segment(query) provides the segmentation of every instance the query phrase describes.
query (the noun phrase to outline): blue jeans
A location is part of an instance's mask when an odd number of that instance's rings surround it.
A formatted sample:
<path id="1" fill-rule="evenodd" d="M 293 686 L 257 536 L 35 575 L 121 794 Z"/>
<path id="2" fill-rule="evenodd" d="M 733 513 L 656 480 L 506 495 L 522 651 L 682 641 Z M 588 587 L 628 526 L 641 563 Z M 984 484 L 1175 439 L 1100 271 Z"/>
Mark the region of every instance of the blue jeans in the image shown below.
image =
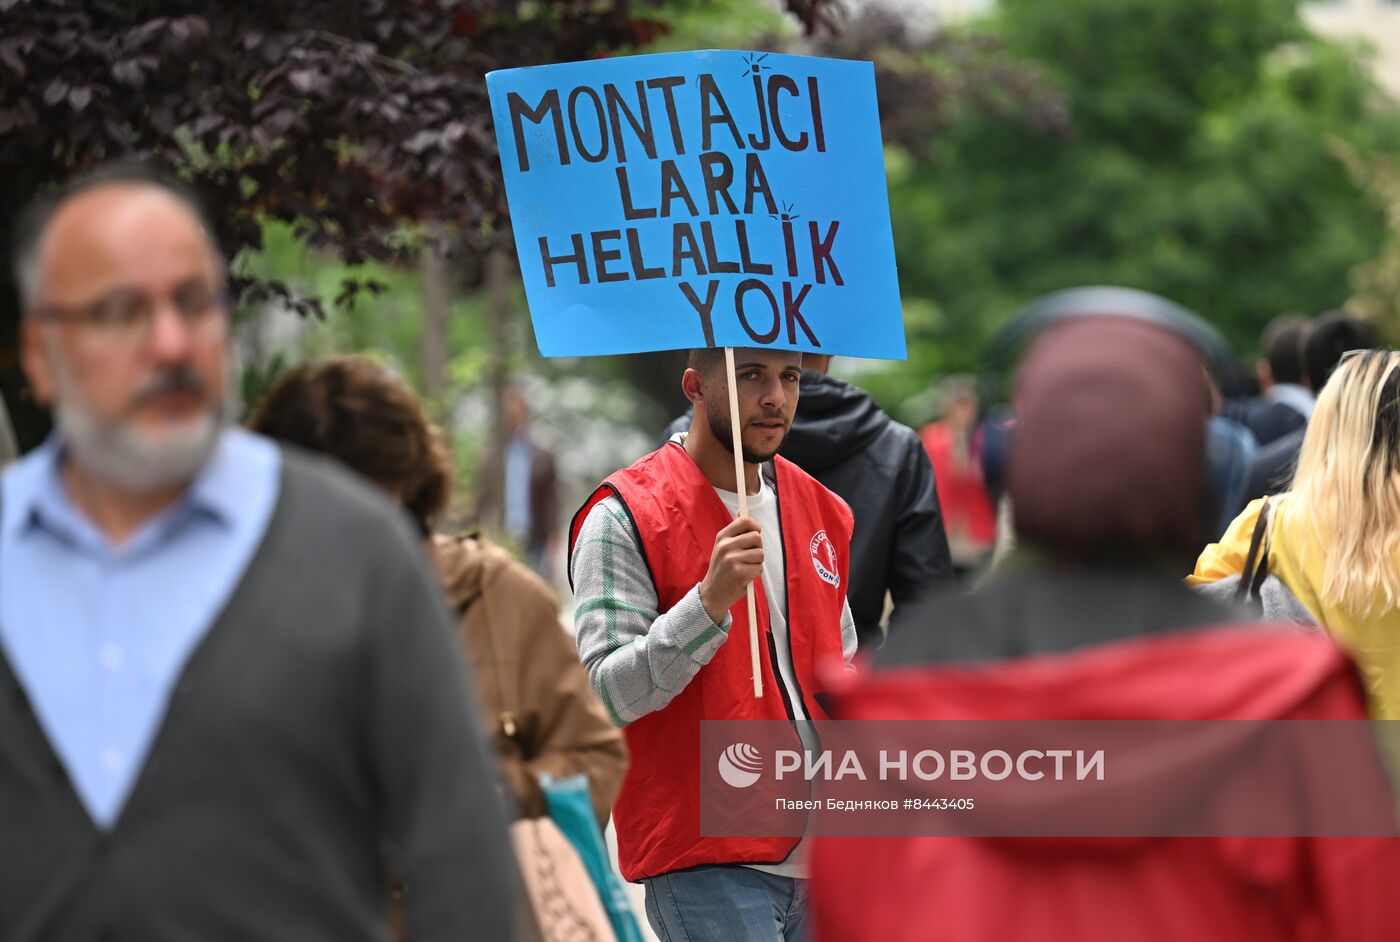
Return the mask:
<path id="1" fill-rule="evenodd" d="M 646 914 L 651 927 L 662 942 L 803 942 L 807 936 L 807 881 L 778 876 L 736 865 L 698 867 L 644 879 Z"/>

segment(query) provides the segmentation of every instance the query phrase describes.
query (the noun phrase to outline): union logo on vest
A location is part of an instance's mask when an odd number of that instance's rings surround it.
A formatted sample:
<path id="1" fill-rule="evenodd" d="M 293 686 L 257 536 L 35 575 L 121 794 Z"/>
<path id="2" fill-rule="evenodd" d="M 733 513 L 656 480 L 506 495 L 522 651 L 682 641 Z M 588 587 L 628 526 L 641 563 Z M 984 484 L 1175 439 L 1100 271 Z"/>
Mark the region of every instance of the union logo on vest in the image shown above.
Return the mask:
<path id="1" fill-rule="evenodd" d="M 809 548 L 815 570 L 821 579 L 833 586 L 839 587 L 840 583 L 836 549 L 824 529 L 817 532 L 810 541 Z"/>
<path id="2" fill-rule="evenodd" d="M 723 780 L 729 785 L 736 788 L 746 788 L 757 782 L 761 775 L 763 766 L 761 754 L 757 748 L 747 743 L 735 743 L 724 750 L 718 761 L 718 770 Z"/>

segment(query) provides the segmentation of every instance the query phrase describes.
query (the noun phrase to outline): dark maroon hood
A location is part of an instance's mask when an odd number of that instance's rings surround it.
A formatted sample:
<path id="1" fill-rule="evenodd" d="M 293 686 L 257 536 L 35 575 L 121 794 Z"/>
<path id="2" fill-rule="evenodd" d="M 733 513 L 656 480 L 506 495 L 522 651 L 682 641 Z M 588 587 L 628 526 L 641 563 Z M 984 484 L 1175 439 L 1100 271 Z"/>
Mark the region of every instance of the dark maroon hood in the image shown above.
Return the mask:
<path id="1" fill-rule="evenodd" d="M 1018 373 L 1014 400 L 1019 420 L 1011 450 L 1008 484 L 1018 538 L 1057 553 L 1088 557 L 1165 552 L 1196 548 L 1203 495 L 1204 420 L 1210 408 L 1207 381 L 1199 356 L 1187 342 L 1161 327 L 1128 318 L 1086 317 L 1051 327 L 1033 344 Z"/>

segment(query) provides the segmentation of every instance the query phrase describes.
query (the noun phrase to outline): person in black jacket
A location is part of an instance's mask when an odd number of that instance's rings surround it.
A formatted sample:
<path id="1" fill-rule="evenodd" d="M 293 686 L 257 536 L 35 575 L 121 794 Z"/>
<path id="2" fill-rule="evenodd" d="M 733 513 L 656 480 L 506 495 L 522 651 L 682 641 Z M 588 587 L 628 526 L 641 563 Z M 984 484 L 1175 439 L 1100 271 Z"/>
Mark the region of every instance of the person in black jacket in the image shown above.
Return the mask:
<path id="1" fill-rule="evenodd" d="M 890 418 L 863 390 L 827 375 L 831 356 L 806 354 L 804 358 L 799 400 L 789 436 L 780 453 L 848 502 L 855 517 L 848 598 L 862 650 L 871 650 L 883 641 L 881 623 L 887 590 L 897 610 L 931 591 L 952 585 L 952 562 L 936 492 L 934 471 L 917 433 Z M 668 425 L 662 442 L 689 429 L 691 418 L 687 413 Z"/>
<path id="2" fill-rule="evenodd" d="M 1379 339 L 1374 325 L 1341 311 L 1335 311 L 1320 316 L 1303 343 L 1304 379 L 1313 394 L 1319 393 L 1344 353 L 1351 350 L 1374 348 Z M 1239 509 L 1253 499 L 1287 491 L 1298 457 L 1306 429 L 1305 425 L 1260 448 L 1251 459 L 1246 471 L 1244 500 Z"/>
<path id="3" fill-rule="evenodd" d="M 1305 426 L 1312 410 L 1313 394 L 1307 383 L 1303 349 L 1311 328 L 1307 320 L 1297 314 L 1286 314 L 1272 319 L 1261 337 L 1262 357 L 1256 366 L 1262 394 L 1248 399 L 1226 400 L 1220 411 L 1222 415 L 1239 423 L 1250 431 L 1261 448 Z"/>

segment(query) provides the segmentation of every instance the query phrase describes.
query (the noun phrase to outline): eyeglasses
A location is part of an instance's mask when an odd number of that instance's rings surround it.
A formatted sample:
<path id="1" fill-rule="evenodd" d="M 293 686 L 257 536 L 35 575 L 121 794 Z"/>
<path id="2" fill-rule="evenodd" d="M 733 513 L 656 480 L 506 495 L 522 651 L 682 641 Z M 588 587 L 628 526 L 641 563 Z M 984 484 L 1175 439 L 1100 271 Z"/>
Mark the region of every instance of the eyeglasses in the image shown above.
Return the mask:
<path id="1" fill-rule="evenodd" d="M 110 342 L 129 348 L 138 348 L 145 345 L 152 336 L 159 300 L 139 290 L 121 288 L 88 304 L 70 307 L 48 306 L 35 311 L 35 317 L 49 321 L 84 325 Z M 169 297 L 169 302 L 184 327 L 193 334 L 208 336 L 227 328 L 227 298 L 223 291 L 202 280 L 194 279 L 178 285 Z"/>
<path id="2" fill-rule="evenodd" d="M 1371 352 L 1371 348 L 1359 348 L 1346 351 L 1337 359 L 1337 367 L 1351 359 L 1366 353 Z"/>

